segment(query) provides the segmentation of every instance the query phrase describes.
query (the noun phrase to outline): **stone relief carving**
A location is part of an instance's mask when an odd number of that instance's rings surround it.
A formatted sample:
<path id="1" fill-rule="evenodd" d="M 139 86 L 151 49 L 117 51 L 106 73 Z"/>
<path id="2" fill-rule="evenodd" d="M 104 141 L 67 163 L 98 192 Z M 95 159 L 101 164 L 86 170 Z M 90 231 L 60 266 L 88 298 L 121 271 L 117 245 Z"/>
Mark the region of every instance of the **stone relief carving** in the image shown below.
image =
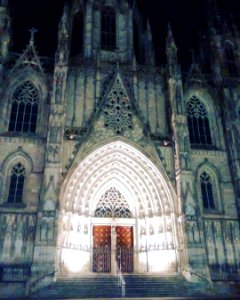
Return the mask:
<path id="1" fill-rule="evenodd" d="M 42 219 L 40 225 L 40 241 L 52 241 L 54 238 L 55 234 L 54 230 L 55 226 L 54 227 L 55 221 L 55 211 L 51 210 L 44 210 L 42 213 Z"/>
<path id="2" fill-rule="evenodd" d="M 176 96 L 175 94 L 176 99 L 177 113 L 180 114 L 182 113 L 182 88 L 179 83 L 176 83 Z"/>
<path id="3" fill-rule="evenodd" d="M 1 225 L 0 232 L 1 236 L 0 243 L 0 260 L 5 262 L 5 263 L 14 261 L 17 262 L 22 262 L 31 261 L 32 259 L 33 244 L 35 237 L 35 229 L 36 219 L 35 215 L 9 214 L 0 214 L 0 221 Z"/>
<path id="4" fill-rule="evenodd" d="M 199 244 L 200 242 L 200 234 L 198 224 L 196 218 L 193 216 L 188 216 L 186 217 L 187 223 L 186 225 L 187 231 L 188 240 L 189 244 Z"/>
<path id="5" fill-rule="evenodd" d="M 56 85 L 55 92 L 55 103 L 59 104 L 61 103 L 62 93 L 62 88 L 64 76 L 64 73 L 60 71 L 57 71 L 55 76 L 56 80 L 55 78 Z"/>
<path id="6" fill-rule="evenodd" d="M 48 150 L 47 159 L 49 163 L 59 163 L 60 161 L 60 146 L 55 144 L 56 145 L 53 144 L 49 145 Z"/>
<path id="7" fill-rule="evenodd" d="M 190 153 L 180 153 L 181 165 L 182 170 L 191 170 L 191 158 L 189 154 Z"/>
<path id="8" fill-rule="evenodd" d="M 54 238 L 54 221 L 52 220 L 43 220 L 40 226 L 40 240 L 43 241 L 52 241 Z"/>
<path id="9" fill-rule="evenodd" d="M 235 235 L 240 233 L 238 227 L 237 222 L 214 221 L 206 220 L 204 222 L 204 234 L 206 243 L 208 259 L 210 268 L 211 268 L 220 272 L 227 271 L 225 264 L 228 262 L 228 269 L 231 264 L 231 269 L 234 271 L 239 263 L 239 259 L 236 251 L 237 247 L 238 240 Z"/>
<path id="10" fill-rule="evenodd" d="M 50 132 L 50 143 L 54 143 L 53 144 L 59 143 L 60 137 L 60 128 L 58 127 L 51 127 Z"/>

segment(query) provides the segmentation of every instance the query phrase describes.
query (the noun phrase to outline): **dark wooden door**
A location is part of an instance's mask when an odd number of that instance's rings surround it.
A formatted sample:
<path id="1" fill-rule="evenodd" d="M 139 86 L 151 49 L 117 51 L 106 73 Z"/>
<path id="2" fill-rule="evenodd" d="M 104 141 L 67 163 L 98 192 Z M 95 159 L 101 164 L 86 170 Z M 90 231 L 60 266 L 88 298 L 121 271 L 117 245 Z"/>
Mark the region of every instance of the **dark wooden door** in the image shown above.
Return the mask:
<path id="1" fill-rule="evenodd" d="M 94 226 L 93 229 L 93 272 L 111 272 L 111 226 Z"/>
<path id="2" fill-rule="evenodd" d="M 117 258 L 118 266 L 121 267 L 121 271 L 124 272 L 133 272 L 133 227 L 129 226 L 118 226 L 116 227 L 117 239 L 117 254 L 116 252 Z"/>

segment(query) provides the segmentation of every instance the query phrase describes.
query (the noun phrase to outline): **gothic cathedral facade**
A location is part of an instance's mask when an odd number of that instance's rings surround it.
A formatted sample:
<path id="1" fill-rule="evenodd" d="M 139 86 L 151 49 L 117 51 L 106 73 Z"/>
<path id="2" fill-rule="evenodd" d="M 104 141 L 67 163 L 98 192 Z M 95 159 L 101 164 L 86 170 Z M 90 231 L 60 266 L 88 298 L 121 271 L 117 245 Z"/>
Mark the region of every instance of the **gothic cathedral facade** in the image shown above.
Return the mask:
<path id="1" fill-rule="evenodd" d="M 181 273 L 190 280 L 205 278 L 211 281 L 235 281 L 240 276 L 240 236 L 239 227 L 240 205 L 240 79 L 240 35 L 236 27 L 221 29 L 217 26 L 218 16 L 211 18 L 207 40 L 211 59 L 209 65 L 211 70 L 208 75 L 202 73 L 201 65 L 193 62 L 187 75 L 183 74 L 177 56 L 177 49 L 172 31 L 169 25 L 166 41 L 167 64 L 161 68 L 156 66 L 150 23 L 143 20 L 135 4 L 125 0 L 78 0 L 66 1 L 58 31 L 58 45 L 52 70 L 37 54 L 34 41 L 34 30 L 24 52 L 19 56 L 9 53 L 10 31 L 10 18 L 6 1 L 2 0 L 0 8 L 0 106 L 0 284 L 3 289 L 10 286 L 19 294 L 24 293 L 24 289 L 40 278 L 46 278 L 49 282 L 59 276 L 78 277 L 85 273 L 115 273 L 120 265 L 123 273 L 152 274 Z"/>

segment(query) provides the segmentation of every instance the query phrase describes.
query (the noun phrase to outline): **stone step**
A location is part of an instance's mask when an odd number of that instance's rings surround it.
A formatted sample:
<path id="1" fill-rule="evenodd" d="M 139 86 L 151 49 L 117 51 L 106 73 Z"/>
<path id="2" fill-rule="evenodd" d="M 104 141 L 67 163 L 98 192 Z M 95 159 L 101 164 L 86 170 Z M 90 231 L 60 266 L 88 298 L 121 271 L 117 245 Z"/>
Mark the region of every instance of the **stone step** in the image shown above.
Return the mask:
<path id="1" fill-rule="evenodd" d="M 79 278 L 59 278 L 58 281 L 45 288 L 39 290 L 32 295 L 32 298 L 65 299 L 70 298 L 74 299 L 89 298 L 121 298 L 121 289 L 117 284 L 117 277 L 108 275 L 96 275 L 92 276 L 88 276 Z M 133 298 L 168 297 L 173 297 L 203 295 L 203 296 L 209 294 L 206 290 L 206 286 L 203 284 L 189 283 L 180 275 L 170 276 L 157 276 L 125 275 L 126 287 L 126 293 L 125 297 Z"/>

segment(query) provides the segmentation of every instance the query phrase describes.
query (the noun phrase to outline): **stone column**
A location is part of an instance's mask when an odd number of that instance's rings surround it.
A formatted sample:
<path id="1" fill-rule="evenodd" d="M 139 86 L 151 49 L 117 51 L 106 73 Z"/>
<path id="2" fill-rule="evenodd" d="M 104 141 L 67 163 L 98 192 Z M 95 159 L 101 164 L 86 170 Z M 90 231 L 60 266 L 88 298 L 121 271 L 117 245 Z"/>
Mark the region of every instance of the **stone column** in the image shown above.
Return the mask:
<path id="1" fill-rule="evenodd" d="M 113 226 L 111 228 L 111 272 L 112 274 L 116 274 L 117 272 L 116 260 L 116 256 L 117 246 L 116 248 L 117 238 L 116 228 L 117 227 Z"/>

